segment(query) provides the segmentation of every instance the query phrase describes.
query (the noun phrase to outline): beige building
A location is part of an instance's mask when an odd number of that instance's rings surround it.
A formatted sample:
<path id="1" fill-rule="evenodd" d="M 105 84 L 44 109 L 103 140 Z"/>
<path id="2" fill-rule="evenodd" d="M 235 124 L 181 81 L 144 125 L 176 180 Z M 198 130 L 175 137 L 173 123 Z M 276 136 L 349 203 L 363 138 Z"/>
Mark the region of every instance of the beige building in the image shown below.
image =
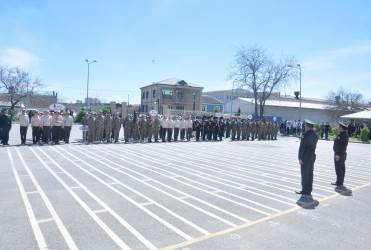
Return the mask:
<path id="1" fill-rule="evenodd" d="M 141 88 L 141 103 L 140 112 L 147 113 L 151 110 L 157 110 L 159 114 L 166 114 L 168 109 L 174 110 L 185 111 L 199 111 L 201 108 L 201 97 L 203 88 L 195 84 L 191 83 L 187 81 L 176 78 L 170 78 Z"/>

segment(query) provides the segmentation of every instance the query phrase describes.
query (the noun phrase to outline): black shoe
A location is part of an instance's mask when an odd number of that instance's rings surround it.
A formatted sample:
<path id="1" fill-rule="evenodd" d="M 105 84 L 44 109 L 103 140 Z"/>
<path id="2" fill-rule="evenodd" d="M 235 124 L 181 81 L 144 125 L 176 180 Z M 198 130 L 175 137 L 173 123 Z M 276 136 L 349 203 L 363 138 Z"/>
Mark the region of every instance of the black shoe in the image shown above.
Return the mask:
<path id="1" fill-rule="evenodd" d="M 334 182 L 332 182 L 331 185 L 342 186 L 342 184 L 341 184 L 336 181 Z"/>
<path id="2" fill-rule="evenodd" d="M 312 195 L 310 193 L 306 193 L 302 191 L 295 191 L 296 194 L 308 195 Z"/>

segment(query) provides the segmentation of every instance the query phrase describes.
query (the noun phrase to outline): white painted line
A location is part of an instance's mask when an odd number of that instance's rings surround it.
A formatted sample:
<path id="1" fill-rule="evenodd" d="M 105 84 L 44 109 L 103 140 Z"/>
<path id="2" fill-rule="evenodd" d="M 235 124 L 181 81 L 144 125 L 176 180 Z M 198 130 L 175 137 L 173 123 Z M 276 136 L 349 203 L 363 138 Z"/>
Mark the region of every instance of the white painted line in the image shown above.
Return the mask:
<path id="1" fill-rule="evenodd" d="M 154 203 L 150 201 L 149 202 L 141 203 L 139 204 L 143 206 L 149 205 L 153 205 Z"/>
<path id="2" fill-rule="evenodd" d="M 30 192 L 26 192 L 26 194 L 39 194 L 39 192 L 37 191 L 28 191 Z"/>
<path id="3" fill-rule="evenodd" d="M 249 220 L 235 214 L 203 200 L 172 187 L 159 181 L 152 179 L 152 181 L 174 191 L 178 192 L 184 196 L 188 196 L 193 199 L 208 206 L 220 211 L 233 217 L 245 222 L 249 222 Z M 154 170 L 142 166 L 153 167 L 153 166 L 122 155 L 123 154 L 118 154 L 111 151 L 105 149 L 101 149 L 101 152 L 105 151 L 110 153 L 110 157 L 114 157 L 120 160 L 134 164 L 133 162 L 137 162 L 137 166 L 160 175 L 167 176 Z M 222 221 L 231 226 L 235 224 L 218 216 L 200 208 L 190 203 L 180 199 L 181 202 L 185 203 L 190 206 L 195 208 L 200 211 L 202 211 L 212 217 L 217 218 Z M 173 198 L 179 200 L 177 197 L 166 192 L 158 188 L 151 186 L 153 188 L 172 197 Z M 143 176 L 149 178 L 149 177 L 133 170 L 128 168 L 124 168 L 127 170 Z M 97 156 L 104 159 L 112 164 L 117 164 L 104 157 Z M 124 158 L 129 159 L 124 161 Z M 119 156 L 114 155 L 120 155 Z M 176 180 L 178 179 L 173 179 Z"/>
<path id="4" fill-rule="evenodd" d="M 103 213 L 108 212 L 106 209 L 100 209 L 102 210 L 97 210 L 93 211 L 95 214 L 99 213 Z"/>
<path id="5" fill-rule="evenodd" d="M 53 218 L 46 218 L 48 219 L 43 219 L 37 220 L 37 224 L 38 222 L 39 224 L 48 222 L 55 221 Z"/>
<path id="6" fill-rule="evenodd" d="M 81 187 L 79 186 L 76 186 L 72 187 L 68 187 L 71 189 L 81 189 Z"/>
<path id="7" fill-rule="evenodd" d="M 123 249 L 130 249 L 130 247 L 126 245 L 126 243 L 121 240 L 100 218 L 78 197 L 76 193 L 74 193 L 62 179 L 55 173 L 50 168 L 32 148 L 30 148 L 30 149 L 35 155 L 38 159 L 49 172 L 63 185 L 70 194 L 85 210 L 96 222 L 111 238 L 112 240 L 116 242 L 117 245 Z M 51 160 L 54 164 L 59 166 L 56 162 L 49 157 L 49 155 L 39 148 L 38 149 L 38 150 Z"/>
<path id="8" fill-rule="evenodd" d="M 97 169 L 98 173 L 99 172 L 119 183 L 126 188 L 146 199 L 153 202 L 156 205 L 175 217 L 199 231 L 206 234 L 210 234 L 207 231 L 203 229 L 167 208 L 149 198 L 149 197 L 145 196 L 137 191 L 126 185 L 120 181 Z M 145 212 L 169 228 L 183 237 L 187 239 L 192 237 L 188 235 L 161 218 L 132 199 L 116 189 L 111 186 L 108 186 L 109 188 L 117 193 Z M 96 160 L 112 169 L 116 169 L 115 168 L 97 159 Z M 92 176 L 103 184 L 105 184 L 102 180 L 95 176 L 91 175 Z M 73 149 L 84 154 L 89 157 L 90 156 L 81 151 L 74 148 Z M 96 169 L 95 167 L 91 165 L 86 162 L 83 162 L 87 165 L 91 167 Z M 72 154 L 64 150 L 62 150 L 74 157 Z M 141 182 L 151 186 L 143 181 Z M 122 170 L 115 170 L 120 172 Z"/>
<path id="9" fill-rule="evenodd" d="M 37 242 L 39 248 L 42 249 L 47 249 L 48 247 L 41 230 L 38 224 L 34 213 L 31 205 L 29 201 L 24 188 L 14 164 L 13 158 L 10 152 L 9 148 L 7 148 L 7 150 L 10 161 L 11 166 L 21 195 L 23 201 L 26 209 L 27 214 L 29 218 L 31 226 Z"/>
<path id="10" fill-rule="evenodd" d="M 48 198 L 31 171 L 26 163 L 23 158 L 17 147 L 16 149 L 15 149 L 23 165 L 30 177 L 32 181 L 40 195 L 46 206 L 51 214 L 51 215 L 58 227 L 69 248 L 72 249 L 78 249 L 74 241 L 64 225 L 56 211 Z"/>

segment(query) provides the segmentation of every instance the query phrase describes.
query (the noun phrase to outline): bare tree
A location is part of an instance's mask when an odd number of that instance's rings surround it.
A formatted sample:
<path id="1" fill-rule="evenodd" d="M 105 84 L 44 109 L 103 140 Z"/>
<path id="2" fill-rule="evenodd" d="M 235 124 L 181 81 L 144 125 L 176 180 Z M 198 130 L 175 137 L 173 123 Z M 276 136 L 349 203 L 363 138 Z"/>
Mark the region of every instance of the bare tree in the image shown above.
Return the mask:
<path id="1" fill-rule="evenodd" d="M 11 109 L 14 110 L 15 106 L 20 102 L 27 97 L 32 97 L 34 92 L 44 86 L 39 78 L 33 76 L 28 72 L 18 67 L 14 67 L 10 68 L 2 66 L 0 66 L 0 86 L 7 91 L 8 96 L 8 100 L 11 105 Z"/>
<path id="2" fill-rule="evenodd" d="M 363 98 L 362 94 L 355 91 L 354 92 L 340 88 L 336 92 L 332 91 L 329 92 L 327 98 L 330 104 L 326 106 L 327 113 L 332 119 L 337 120 L 342 116 L 345 115 L 361 111 L 366 109 L 367 107 L 366 103 Z"/>
<path id="3" fill-rule="evenodd" d="M 260 117 L 264 116 L 264 108 L 267 99 L 271 96 L 272 92 L 289 83 L 289 81 L 293 76 L 293 70 L 292 66 L 294 63 L 294 57 L 285 57 L 281 56 L 280 60 L 276 61 L 272 58 L 268 57 L 265 51 L 261 47 L 253 46 L 249 48 L 243 47 L 237 50 L 234 56 L 234 60 L 228 78 L 238 84 L 238 86 L 252 92 L 255 100 L 255 115 L 258 116 L 260 112 Z"/>

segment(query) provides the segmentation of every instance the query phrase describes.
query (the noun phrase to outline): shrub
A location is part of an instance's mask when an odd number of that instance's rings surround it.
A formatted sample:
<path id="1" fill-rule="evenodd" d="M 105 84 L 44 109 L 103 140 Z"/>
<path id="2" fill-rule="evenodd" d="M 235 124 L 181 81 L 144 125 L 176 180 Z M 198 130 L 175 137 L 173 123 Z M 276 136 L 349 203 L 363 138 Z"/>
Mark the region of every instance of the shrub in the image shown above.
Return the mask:
<path id="1" fill-rule="evenodd" d="M 87 111 L 81 110 L 79 112 L 74 119 L 74 122 L 77 123 L 81 123 L 82 118 L 85 116 L 86 112 Z"/>
<path id="2" fill-rule="evenodd" d="M 330 134 L 330 135 L 337 136 L 338 134 L 338 126 L 334 127 L 332 127 Z"/>
<path id="3" fill-rule="evenodd" d="M 319 135 L 321 135 L 321 131 L 322 133 L 321 128 L 321 124 L 317 122 L 314 127 L 316 131 Z"/>
<path id="4" fill-rule="evenodd" d="M 369 128 L 365 127 L 367 128 L 363 128 L 361 131 L 361 140 L 364 141 L 368 141 L 368 135 L 370 131 L 369 132 Z"/>

